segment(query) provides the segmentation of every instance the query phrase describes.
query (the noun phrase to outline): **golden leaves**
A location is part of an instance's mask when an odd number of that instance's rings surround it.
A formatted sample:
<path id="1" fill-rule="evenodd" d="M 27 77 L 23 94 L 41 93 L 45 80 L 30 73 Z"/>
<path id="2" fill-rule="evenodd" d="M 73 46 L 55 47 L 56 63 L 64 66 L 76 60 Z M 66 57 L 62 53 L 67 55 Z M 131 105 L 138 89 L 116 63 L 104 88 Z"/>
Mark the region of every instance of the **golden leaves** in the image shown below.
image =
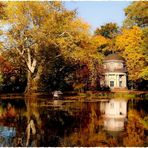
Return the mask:
<path id="1" fill-rule="evenodd" d="M 122 34 L 117 36 L 116 39 L 116 46 L 118 50 L 135 50 L 134 48 L 136 47 L 137 48 L 141 45 L 142 41 L 142 32 L 140 28 L 135 26 L 131 29 L 124 29 L 122 30 Z"/>
<path id="2" fill-rule="evenodd" d="M 143 42 L 143 33 L 141 29 L 139 27 L 135 26 L 131 29 L 123 29 L 121 34 L 117 36 L 115 41 L 116 43 L 117 50 L 121 52 L 123 57 L 126 59 L 126 64 L 128 71 L 129 75 L 129 79 L 132 80 L 136 80 L 140 78 L 140 74 L 141 70 L 142 69 L 144 68 L 146 59 L 145 58 L 144 51 L 142 46 Z"/>
<path id="3" fill-rule="evenodd" d="M 139 73 L 139 77 L 144 79 L 147 80 L 148 80 L 148 66 L 146 66 L 143 70 L 142 68 L 140 75 Z"/>
<path id="4" fill-rule="evenodd" d="M 96 35 L 98 36 L 94 36 L 92 39 L 92 44 L 95 45 L 96 48 L 98 48 L 104 45 L 105 45 L 109 44 L 111 40 L 104 37 L 100 35 Z"/>

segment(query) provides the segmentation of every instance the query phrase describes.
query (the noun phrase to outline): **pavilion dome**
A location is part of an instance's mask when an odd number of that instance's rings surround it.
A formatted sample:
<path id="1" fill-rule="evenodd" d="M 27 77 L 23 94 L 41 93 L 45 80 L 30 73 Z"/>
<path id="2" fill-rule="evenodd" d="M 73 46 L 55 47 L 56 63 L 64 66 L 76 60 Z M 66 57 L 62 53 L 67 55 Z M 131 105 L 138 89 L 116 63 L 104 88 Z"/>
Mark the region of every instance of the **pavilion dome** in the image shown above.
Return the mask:
<path id="1" fill-rule="evenodd" d="M 125 61 L 125 59 L 121 56 L 120 56 L 117 54 L 111 54 L 107 56 L 106 56 L 104 60 L 105 61 L 115 60 L 120 61 Z"/>

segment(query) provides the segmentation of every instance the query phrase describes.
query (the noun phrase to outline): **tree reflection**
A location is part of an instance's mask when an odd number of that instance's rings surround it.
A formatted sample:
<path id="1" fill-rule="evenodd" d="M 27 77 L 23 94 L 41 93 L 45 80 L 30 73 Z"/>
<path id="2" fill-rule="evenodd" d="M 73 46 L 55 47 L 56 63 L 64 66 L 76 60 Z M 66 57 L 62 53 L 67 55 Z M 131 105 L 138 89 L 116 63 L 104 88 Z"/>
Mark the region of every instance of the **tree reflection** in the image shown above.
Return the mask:
<path id="1" fill-rule="evenodd" d="M 26 101 L 27 113 L 27 117 L 28 121 L 26 129 L 26 146 L 38 146 L 38 142 L 39 144 L 38 140 L 40 140 L 39 135 L 40 137 L 40 130 L 41 124 L 40 115 L 38 109 L 38 103 L 36 97 L 38 97 L 34 94 L 29 95 L 31 96 L 26 96 L 25 101 Z"/>
<path id="2" fill-rule="evenodd" d="M 89 111 L 89 117 L 87 121 L 85 126 L 80 130 L 79 128 L 75 128 L 73 133 L 67 136 L 65 136 L 62 142 L 62 145 L 60 146 L 86 146 L 90 147 L 91 145 L 92 147 L 101 146 L 105 147 L 112 146 L 117 146 L 117 142 L 115 138 L 112 136 L 108 135 L 106 131 L 103 130 L 103 124 L 104 126 L 103 118 L 101 116 L 98 104 L 94 103 L 91 103 L 87 108 Z"/>
<path id="3" fill-rule="evenodd" d="M 12 104 L 7 106 L 8 102 L 0 108 L 1 122 L 5 120 L 8 124 L 1 127 L 4 127 L 8 125 L 12 127 L 13 125 L 15 128 L 16 134 L 10 137 L 12 142 L 7 141 L 7 146 L 15 146 L 35 146 L 33 147 L 42 146 L 70 146 L 96 147 L 101 146 L 101 147 L 130 146 L 147 146 L 147 128 L 146 124 L 148 120 L 147 115 L 147 111 L 142 108 L 138 109 L 128 108 L 129 111 L 126 118 L 125 127 L 123 131 L 119 130 L 111 131 L 107 129 L 104 124 L 104 116 L 111 115 L 114 117 L 117 115 L 123 116 L 125 112 L 119 113 L 122 111 L 117 109 L 117 104 L 119 109 L 125 105 L 122 106 L 121 101 L 118 100 L 118 103 L 113 105 L 116 107 L 115 116 L 113 116 L 113 109 L 111 114 L 111 110 L 103 110 L 107 106 L 103 104 L 102 106 L 100 102 L 92 102 L 82 103 L 78 102 L 74 103 L 64 102 L 66 103 L 61 103 L 60 107 L 54 106 L 53 101 L 49 102 L 49 106 L 42 106 L 43 102 L 39 103 L 37 100 L 35 95 L 25 98 L 26 106 L 22 103 L 16 101 L 16 104 L 9 101 Z M 11 107 L 13 107 L 12 111 L 7 115 L 14 115 L 14 109 L 16 114 L 15 121 L 11 120 L 2 119 L 4 113 L 6 116 L 6 110 L 10 110 Z M 3 137 L 0 137 L 0 141 L 4 142 Z M 103 102 L 109 104 L 111 107 L 112 100 L 111 103 L 107 102 Z M 10 134 L 11 129 L 8 129 Z M 23 106 L 22 108 L 19 106 Z"/>
<path id="4" fill-rule="evenodd" d="M 145 138 L 144 133 L 144 128 L 142 123 L 141 122 L 141 118 L 139 114 L 136 110 L 132 109 L 134 110 L 130 110 L 128 114 L 128 122 L 126 128 L 126 134 L 124 138 L 123 139 L 123 144 L 126 146 L 142 146 L 144 143 Z"/>

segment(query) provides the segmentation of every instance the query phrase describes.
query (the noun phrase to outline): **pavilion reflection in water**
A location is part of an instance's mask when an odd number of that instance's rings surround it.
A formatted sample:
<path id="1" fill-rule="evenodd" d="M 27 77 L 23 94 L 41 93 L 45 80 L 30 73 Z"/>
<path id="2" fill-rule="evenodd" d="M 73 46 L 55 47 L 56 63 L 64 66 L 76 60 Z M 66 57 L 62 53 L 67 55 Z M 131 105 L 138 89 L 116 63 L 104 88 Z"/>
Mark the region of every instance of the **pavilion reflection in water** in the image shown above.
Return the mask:
<path id="1" fill-rule="evenodd" d="M 104 126 L 105 130 L 114 131 L 120 131 L 124 130 L 124 125 L 127 115 L 127 102 L 126 100 L 118 99 L 112 99 L 107 102 L 101 102 L 100 106 L 100 110 L 103 115 L 104 119 Z"/>

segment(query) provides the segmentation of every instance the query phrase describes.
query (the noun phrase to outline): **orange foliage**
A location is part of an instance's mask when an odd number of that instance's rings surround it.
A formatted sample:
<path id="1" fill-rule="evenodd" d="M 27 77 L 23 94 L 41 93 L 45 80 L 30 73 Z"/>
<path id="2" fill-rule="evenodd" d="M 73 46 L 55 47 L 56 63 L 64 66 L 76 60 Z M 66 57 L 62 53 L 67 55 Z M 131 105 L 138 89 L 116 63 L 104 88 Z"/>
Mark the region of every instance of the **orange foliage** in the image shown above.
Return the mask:
<path id="1" fill-rule="evenodd" d="M 11 63 L 7 61 L 1 56 L 0 57 L 0 69 L 2 73 L 7 73 L 5 74 L 11 73 L 14 69 L 14 68 Z"/>

